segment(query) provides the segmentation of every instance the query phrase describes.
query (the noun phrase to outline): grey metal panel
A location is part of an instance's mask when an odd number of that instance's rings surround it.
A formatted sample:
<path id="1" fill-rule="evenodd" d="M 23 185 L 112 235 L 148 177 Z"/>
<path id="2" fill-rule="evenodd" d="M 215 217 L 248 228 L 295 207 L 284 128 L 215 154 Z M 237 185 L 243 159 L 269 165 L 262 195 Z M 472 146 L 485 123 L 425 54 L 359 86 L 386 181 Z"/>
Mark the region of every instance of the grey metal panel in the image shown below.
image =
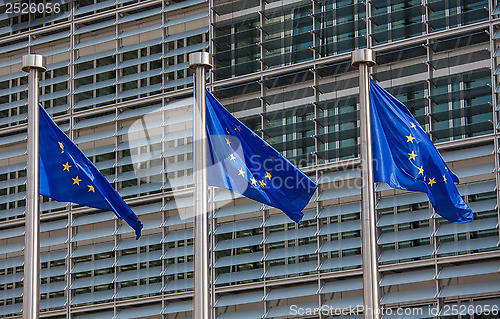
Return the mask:
<path id="1" fill-rule="evenodd" d="M 425 228 L 420 228 L 388 233 L 382 233 L 378 241 L 380 245 L 389 243 L 406 241 L 430 237 L 433 233 L 433 229 L 430 227 L 423 227 Z"/>
<path id="2" fill-rule="evenodd" d="M 362 259 L 361 255 L 354 255 L 350 256 L 344 256 L 339 258 L 335 258 L 325 259 L 321 264 L 319 268 L 319 270 L 335 269 L 342 268 L 346 268 L 356 266 L 360 266 L 362 263 Z"/>
<path id="3" fill-rule="evenodd" d="M 72 258 L 80 257 L 82 256 L 98 254 L 107 252 L 112 251 L 115 246 L 114 242 L 109 242 L 107 243 L 97 244 L 93 244 L 80 247 L 78 247 L 72 252 L 71 257 Z"/>
<path id="4" fill-rule="evenodd" d="M 154 305 L 137 307 L 121 310 L 114 319 L 121 319 L 140 318 L 157 315 L 161 314 L 162 308 L 161 304 L 156 304 Z M 123 288 L 118 292 L 115 298 L 123 298 L 132 296 L 136 296 L 145 294 L 149 294 L 161 291 L 161 284 L 149 284 L 149 285 L 133 287 Z"/>
<path id="5" fill-rule="evenodd" d="M 166 28 L 175 25 L 193 21 L 207 17 L 208 17 L 208 11 L 209 10 L 198 13 L 184 16 L 184 17 L 169 20 L 164 23 L 162 27 Z"/>
<path id="6" fill-rule="evenodd" d="M 24 263 L 24 257 L 17 257 L 19 258 L 14 258 L 4 259 L 0 260 L 0 269 L 12 268 L 22 266 Z"/>
<path id="7" fill-rule="evenodd" d="M 186 273 L 193 272 L 194 270 L 194 263 L 192 262 L 183 262 L 185 263 L 181 263 L 169 264 L 162 273 L 163 276 L 173 275 L 175 274 L 182 273 Z"/>
<path id="8" fill-rule="evenodd" d="M 324 207 L 320 212 L 318 216 L 318 218 L 322 218 L 338 216 L 348 214 L 357 213 L 361 212 L 361 205 L 360 201 L 355 203 L 347 204 Z"/>
<path id="9" fill-rule="evenodd" d="M 351 238 L 339 240 L 335 240 L 324 242 L 320 249 L 319 248 L 319 253 L 334 251 L 346 250 L 356 248 L 361 248 L 362 245 L 360 236 L 355 238 Z"/>
<path id="10" fill-rule="evenodd" d="M 78 217 L 73 220 L 72 226 L 79 226 L 96 223 L 111 220 L 115 218 L 115 214 L 112 212 L 102 212 L 100 213 L 94 213 L 87 215 L 83 215 Z"/>
<path id="11" fill-rule="evenodd" d="M 17 228 L 5 229 L 0 231 L 0 239 L 4 239 L 16 237 L 25 235 L 24 234 L 25 228 L 23 227 L 19 227 Z"/>
<path id="12" fill-rule="evenodd" d="M 153 24 L 125 31 L 123 31 L 119 34 L 117 38 L 120 39 L 131 36 L 145 33 L 151 31 L 161 29 L 162 25 L 162 23 L 156 23 L 154 24 Z"/>
<path id="13" fill-rule="evenodd" d="M 156 251 L 143 252 L 139 254 L 134 254 L 122 256 L 114 265 L 114 266 L 118 267 L 127 265 L 136 264 L 160 260 L 162 255 L 162 251 L 160 250 L 154 250 Z"/>
<path id="14" fill-rule="evenodd" d="M 132 21 L 159 14 L 162 12 L 161 7 L 157 7 L 157 8 L 152 9 L 133 14 L 128 14 L 123 16 L 118 19 L 118 23 L 123 23 Z"/>
<path id="15" fill-rule="evenodd" d="M 114 19 L 110 19 L 105 21 L 82 26 L 82 27 L 76 29 L 74 32 L 75 35 L 93 31 L 96 30 L 105 28 L 116 24 Z"/>
<path id="16" fill-rule="evenodd" d="M 295 223 L 285 214 L 281 213 L 279 214 L 270 216 L 265 222 L 263 226 L 268 227 L 277 225 L 281 225 L 289 223 Z M 316 218 L 316 209 L 311 209 L 313 210 L 309 210 L 303 211 L 304 215 L 302 219 L 302 221 L 304 221 L 311 220 Z M 272 208 L 272 207 L 265 205 L 267 206 L 263 209 L 268 209 Z"/>
<path id="17" fill-rule="evenodd" d="M 111 71 L 115 69 L 115 64 L 108 64 L 110 65 L 106 65 L 81 71 L 77 73 L 74 77 L 74 79 L 78 79 L 89 76 L 98 75 L 105 72 Z"/>
<path id="18" fill-rule="evenodd" d="M 215 264 L 214 268 L 219 268 L 223 267 L 234 266 L 244 264 L 259 262 L 261 261 L 263 257 L 263 253 L 261 252 L 255 252 L 253 253 L 240 254 L 231 256 L 225 256 L 218 258 Z"/>
<path id="19" fill-rule="evenodd" d="M 433 280 L 435 276 L 435 269 L 425 269 L 427 270 L 414 271 L 408 272 L 408 271 L 397 273 L 386 274 L 381 278 L 380 285 L 381 287 L 387 286 L 404 284 L 421 282 Z"/>
<path id="20" fill-rule="evenodd" d="M 337 280 L 325 283 L 321 288 L 319 292 L 321 294 L 333 293 L 337 292 L 357 290 L 363 289 L 363 282 L 362 278 L 353 278 L 355 279 L 351 279 Z"/>
<path id="21" fill-rule="evenodd" d="M 76 295 L 71 299 L 70 304 L 70 305 L 87 304 L 85 303 L 97 302 L 101 301 L 110 300 L 113 298 L 114 293 L 111 289 L 106 291 L 101 291 L 97 292 L 80 294 Z M 103 318 L 109 319 L 108 315 L 103 315 L 103 316 L 99 318 Z"/>
<path id="22" fill-rule="evenodd" d="M 271 232 L 265 239 L 264 243 L 268 244 L 269 243 L 273 243 L 281 241 L 285 241 L 293 239 L 298 239 L 316 236 L 317 230 L 315 225 L 311 227 L 301 228 L 291 230 L 276 232 Z"/>
<path id="23" fill-rule="evenodd" d="M 77 289 L 87 287 L 97 286 L 101 285 L 110 284 L 113 282 L 114 274 L 109 274 L 107 275 L 93 276 L 78 278 L 74 280 L 70 288 L 71 289 Z"/>
<path id="24" fill-rule="evenodd" d="M 408 223 L 422 220 L 426 220 L 430 219 L 433 214 L 433 209 L 422 209 L 424 210 L 419 210 L 406 213 L 400 213 L 387 215 L 383 215 L 378 221 L 377 226 L 380 227 L 399 224 Z"/>
<path id="25" fill-rule="evenodd" d="M 401 260 L 421 257 L 426 256 L 432 256 L 434 249 L 432 246 L 420 246 L 418 247 L 414 247 L 392 250 L 382 251 L 379 258 L 379 262 L 385 262 L 397 260 Z"/>
<path id="26" fill-rule="evenodd" d="M 262 235 L 254 235 L 256 236 L 240 237 L 242 238 L 224 240 L 217 242 L 217 243 L 214 250 L 219 251 L 238 248 L 252 246 L 257 246 L 261 244 L 262 242 Z"/>
<path id="27" fill-rule="evenodd" d="M 310 272 L 317 270 L 318 266 L 318 261 L 311 261 L 305 262 L 285 265 L 277 266 L 273 266 L 269 268 L 265 275 L 266 278 L 294 274 Z"/>
<path id="28" fill-rule="evenodd" d="M 283 306 L 274 306 L 269 309 L 264 318 L 285 317 L 295 314 L 288 304 Z M 300 308 L 303 309 L 314 309 L 318 308 L 318 303 L 316 302 L 317 303 L 312 303 L 300 304 L 296 305 L 298 310 Z"/>
<path id="29" fill-rule="evenodd" d="M 270 249 L 264 259 L 266 261 L 292 257 L 297 256 L 305 256 L 310 255 L 315 253 L 317 248 L 317 244 L 313 244 L 303 245 L 288 247 L 277 249 Z"/>
<path id="30" fill-rule="evenodd" d="M 91 239 L 100 238 L 113 235 L 114 231 L 114 227 L 108 227 L 106 228 L 102 228 L 86 231 L 77 232 L 73 237 L 72 236 L 71 242 L 76 242 Z"/>
<path id="31" fill-rule="evenodd" d="M 187 301 L 175 302 L 176 301 L 167 303 L 167 306 L 163 309 L 162 314 L 167 314 L 183 312 L 192 311 L 193 309 L 193 302 L 191 301 Z"/>
<path id="32" fill-rule="evenodd" d="M 192 289 L 194 286 L 194 279 L 192 278 L 186 278 L 188 279 L 184 279 L 174 280 L 168 281 L 164 288 L 161 290 L 164 292 L 169 292 L 173 291 L 180 290 Z"/>
<path id="33" fill-rule="evenodd" d="M 281 288 L 271 288 L 265 297 L 264 301 L 276 300 L 288 298 L 293 298 L 300 297 L 309 296 L 317 294 L 318 290 L 318 284 L 310 284 L 308 285 L 295 285 L 291 287 Z"/>
<path id="34" fill-rule="evenodd" d="M 255 269 L 235 272 L 223 273 L 217 276 L 217 277 L 214 283 L 216 285 L 229 283 L 236 282 L 251 280 L 254 280 L 262 278 L 264 273 L 262 268 L 258 268 L 260 269 Z"/>
<path id="35" fill-rule="evenodd" d="M 77 64 L 94 60 L 109 56 L 113 55 L 115 52 L 114 48 L 113 50 L 109 50 L 100 52 L 93 54 L 82 56 L 76 59 L 74 63 Z"/>
<path id="36" fill-rule="evenodd" d="M 215 211 L 214 217 L 217 218 L 243 214 L 253 212 L 258 212 L 263 206 L 263 204 L 254 202 L 248 204 L 232 206 L 225 206 Z"/>
<path id="37" fill-rule="evenodd" d="M 162 235 L 160 234 L 156 234 L 154 235 L 143 236 L 138 240 L 134 239 L 136 238 L 125 239 L 119 242 L 115 249 L 113 250 L 122 250 L 141 247 L 153 245 L 157 245 L 157 244 L 161 243 Z"/>
<path id="38" fill-rule="evenodd" d="M 346 197 L 357 196 L 361 194 L 361 188 L 357 187 L 352 187 L 350 188 L 347 187 L 343 188 L 336 188 L 325 190 L 321 193 L 318 199 L 318 201 L 324 201 L 334 199 L 342 198 Z"/>
<path id="39" fill-rule="evenodd" d="M 418 203 L 423 202 L 427 202 L 428 198 L 426 194 L 417 192 L 413 192 L 410 194 L 402 195 L 391 197 L 381 199 L 378 203 L 376 209 L 383 209 L 387 208 Z"/>
<path id="40" fill-rule="evenodd" d="M 123 282 L 127 281 L 144 279 L 145 278 L 158 277 L 160 276 L 162 271 L 161 267 L 150 267 L 152 268 L 147 268 L 127 271 L 123 272 L 120 272 L 117 277 L 113 282 Z"/>
<path id="41" fill-rule="evenodd" d="M 105 36 L 90 40 L 83 41 L 79 43 L 74 46 L 75 49 L 79 49 L 95 45 L 115 40 L 115 36 L 116 35 L 113 34 Z"/>
<path id="42" fill-rule="evenodd" d="M 477 275 L 498 273 L 500 270 L 500 263 L 497 261 L 490 262 L 484 261 L 480 263 L 462 265 L 460 266 L 448 267 L 442 268 L 438 275 L 436 279 L 441 279 L 462 277 L 473 276 Z"/>
<path id="43" fill-rule="evenodd" d="M 475 220 L 474 222 L 463 224 L 458 224 L 452 223 L 441 225 L 437 231 L 436 236 L 443 236 L 458 233 L 462 233 L 478 231 L 490 229 L 494 229 L 498 228 L 498 218 L 490 218 L 488 219 Z"/>
<path id="44" fill-rule="evenodd" d="M 341 233 L 343 232 L 347 232 L 361 230 L 361 221 L 359 220 L 353 220 L 351 221 L 347 221 L 339 223 L 335 223 L 325 224 L 321 229 L 318 235 L 320 236 L 324 235 Z"/>
<path id="45" fill-rule="evenodd" d="M 387 293 L 382 297 L 381 302 L 382 305 L 407 302 L 423 300 L 434 299 L 436 295 L 436 289 L 432 287 L 430 288 L 414 289 L 407 291 L 400 291 Z"/>
<path id="46" fill-rule="evenodd" d="M 444 286 L 439 293 L 437 297 L 442 298 L 460 296 L 472 295 L 476 294 L 497 293 L 500 289 L 500 280 L 489 280 L 491 281 L 475 282 L 471 283 L 448 286 Z"/>
<path id="47" fill-rule="evenodd" d="M 263 300 L 264 294 L 262 290 L 257 292 L 241 293 L 233 293 L 235 294 L 221 296 L 215 303 L 214 307 L 224 307 L 242 304 L 246 304 L 251 303 L 258 302 Z"/>
<path id="48" fill-rule="evenodd" d="M 188 246 L 184 246 L 172 248 L 167 249 L 163 257 L 161 258 L 165 259 L 181 257 L 186 256 L 190 256 L 194 254 L 194 248 L 193 244 Z"/>
<path id="49" fill-rule="evenodd" d="M 91 260 L 93 261 L 76 263 L 71 270 L 70 273 L 76 273 L 89 271 L 96 270 L 113 267 L 114 262 L 114 258 L 106 258 L 108 259 Z"/>
<path id="50" fill-rule="evenodd" d="M 337 309 L 353 309 L 358 308 L 358 307 L 363 305 L 363 296 L 358 296 L 356 297 L 352 297 L 337 299 L 333 299 L 327 300 L 322 304 L 329 308 L 330 309 L 336 310 Z"/>

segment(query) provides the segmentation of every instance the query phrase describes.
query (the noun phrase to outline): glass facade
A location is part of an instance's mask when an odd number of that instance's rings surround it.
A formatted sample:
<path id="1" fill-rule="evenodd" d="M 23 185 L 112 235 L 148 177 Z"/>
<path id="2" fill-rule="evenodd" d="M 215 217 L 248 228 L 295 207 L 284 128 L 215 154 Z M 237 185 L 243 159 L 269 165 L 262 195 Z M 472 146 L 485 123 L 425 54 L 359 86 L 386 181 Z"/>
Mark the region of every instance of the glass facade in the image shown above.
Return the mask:
<path id="1" fill-rule="evenodd" d="M 20 318 L 22 306 L 26 157 L 27 79 L 21 68 L 21 57 L 29 52 L 46 55 L 48 67 L 40 82 L 42 104 L 60 126 L 91 159 L 144 223 L 143 237 L 136 242 L 133 230 L 110 213 L 43 198 L 41 205 L 41 304 L 43 317 L 89 319 L 110 318 L 191 318 L 193 290 L 192 74 L 188 68 L 188 53 L 203 50 L 212 52 L 214 69 L 209 75 L 209 86 L 222 104 L 319 183 L 319 189 L 305 210 L 304 220 L 299 227 L 278 210 L 221 189 L 211 189 L 211 249 L 212 301 L 214 318 L 338 318 L 342 311 L 362 305 L 362 299 L 358 87 L 358 71 L 349 64 L 352 49 L 369 47 L 376 51 L 378 65 L 373 68 L 373 78 L 406 104 L 437 145 L 448 164 L 461 179 L 459 190 L 476 215 L 473 224 L 453 225 L 434 214 L 425 194 L 397 191 L 384 184 L 377 185 L 378 240 L 382 303 L 385 308 L 434 309 L 414 316 L 387 314 L 383 318 L 498 318 L 483 310 L 500 306 L 499 187 L 498 95 L 500 91 L 500 11 L 495 1 L 303 0 L 170 1 L 160 0 L 60 0 L 60 13 L 16 14 L 8 11 L 10 0 L 0 2 L 0 317 Z M 345 311 L 341 318 L 362 318 Z M 452 312 L 454 304 L 467 311 Z"/>

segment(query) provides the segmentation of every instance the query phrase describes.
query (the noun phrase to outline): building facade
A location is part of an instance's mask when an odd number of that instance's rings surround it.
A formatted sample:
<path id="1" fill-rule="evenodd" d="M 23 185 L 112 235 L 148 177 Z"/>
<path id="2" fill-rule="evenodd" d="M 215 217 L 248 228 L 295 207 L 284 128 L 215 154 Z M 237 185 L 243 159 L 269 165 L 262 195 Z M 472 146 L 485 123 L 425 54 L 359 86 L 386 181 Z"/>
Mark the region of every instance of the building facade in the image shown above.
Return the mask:
<path id="1" fill-rule="evenodd" d="M 373 68 L 373 78 L 406 104 L 436 144 L 449 166 L 461 179 L 459 190 L 475 213 L 475 222 L 457 226 L 435 215 L 425 194 L 393 190 L 383 184 L 377 185 L 378 238 L 381 294 L 386 318 L 500 318 L 499 179 L 499 107 L 500 11 L 495 0 L 335 0 L 186 0 L 117 0 L 41 1 L 34 13 L 16 12 L 13 1 L 3 0 L 0 7 L 0 166 L 0 317 L 21 318 L 22 298 L 26 162 L 27 76 L 21 70 L 21 57 L 29 52 L 47 56 L 47 69 L 40 82 L 42 104 L 56 122 L 91 159 L 144 223 L 143 237 L 136 241 L 132 229 L 111 213 L 42 198 L 41 209 L 41 317 L 46 318 L 104 319 L 119 318 L 192 318 L 193 277 L 192 74 L 188 68 L 188 53 L 205 50 L 213 54 L 213 66 L 208 85 L 224 106 L 317 181 L 320 187 L 307 207 L 301 227 L 295 224 L 279 211 L 221 189 L 211 189 L 211 241 L 212 309 L 214 318 L 363 318 L 352 310 L 362 304 L 358 86 L 358 71 L 350 66 L 350 52 L 358 47 L 375 49 L 378 65 Z"/>

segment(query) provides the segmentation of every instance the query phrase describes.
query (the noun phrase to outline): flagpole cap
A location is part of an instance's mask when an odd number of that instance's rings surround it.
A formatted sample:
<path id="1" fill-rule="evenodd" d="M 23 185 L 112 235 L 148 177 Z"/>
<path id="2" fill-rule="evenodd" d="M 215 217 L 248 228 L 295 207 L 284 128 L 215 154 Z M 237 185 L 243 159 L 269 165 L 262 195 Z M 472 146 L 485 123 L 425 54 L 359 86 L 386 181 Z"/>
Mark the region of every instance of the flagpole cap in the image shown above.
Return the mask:
<path id="1" fill-rule="evenodd" d="M 352 52 L 352 62 L 351 62 L 354 67 L 359 67 L 360 64 L 367 64 L 368 67 L 374 66 L 376 64 L 375 59 L 375 53 L 373 50 L 369 49 L 358 49 Z"/>
<path id="2" fill-rule="evenodd" d="M 194 52 L 189 55 L 189 65 L 191 69 L 195 69 L 196 67 L 201 66 L 205 67 L 205 69 L 210 69 L 212 68 L 212 64 L 210 63 L 211 57 L 210 53 L 206 52 Z"/>
<path id="3" fill-rule="evenodd" d="M 22 58 L 22 70 L 26 72 L 28 72 L 32 69 L 37 69 L 43 72 L 46 71 L 46 59 L 44 56 L 37 54 L 27 54 L 29 55 L 24 55 Z"/>

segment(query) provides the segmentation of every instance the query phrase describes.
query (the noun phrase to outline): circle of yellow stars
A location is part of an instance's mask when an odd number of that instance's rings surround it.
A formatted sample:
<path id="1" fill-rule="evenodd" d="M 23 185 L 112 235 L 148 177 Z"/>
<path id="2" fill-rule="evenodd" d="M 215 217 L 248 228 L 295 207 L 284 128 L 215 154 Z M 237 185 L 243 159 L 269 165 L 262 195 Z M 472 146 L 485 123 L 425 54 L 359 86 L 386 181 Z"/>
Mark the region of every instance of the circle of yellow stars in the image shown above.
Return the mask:
<path id="1" fill-rule="evenodd" d="M 418 175 L 422 175 L 423 177 L 424 182 L 427 182 L 427 184 L 431 187 L 435 184 L 437 184 L 435 176 L 434 178 L 430 178 L 429 177 L 428 182 L 426 180 L 427 176 L 425 175 L 424 174 L 424 169 L 422 164 L 420 167 L 417 167 L 418 171 Z M 416 151 L 412 151 L 411 153 L 407 153 L 409 157 L 408 160 L 413 161 L 415 161 L 418 155 L 414 152 Z M 416 139 L 416 137 L 415 137 L 410 133 L 407 137 L 406 135 L 407 141 L 405 142 L 409 143 L 413 144 Z M 413 122 L 409 122 L 412 129 L 417 129 L 417 127 Z M 446 175 L 447 174 L 443 174 L 443 182 L 445 183 L 447 182 Z M 444 169 L 448 170 L 447 168 Z"/>
<path id="2" fill-rule="evenodd" d="M 82 182 L 82 178 L 81 180 L 78 175 L 74 178 L 70 178 L 73 180 L 73 184 L 71 185 L 75 185 L 80 186 L 80 182 Z M 70 172 L 70 168 L 74 166 L 70 165 L 68 161 L 64 164 L 62 164 L 63 168 L 63 172 L 64 171 Z M 92 192 L 95 193 L 95 189 L 93 185 L 87 185 L 89 189 L 88 188 L 88 192 Z M 58 142 L 58 144 L 61 150 L 61 154 L 65 153 L 64 152 L 64 145 L 60 142 Z"/>

